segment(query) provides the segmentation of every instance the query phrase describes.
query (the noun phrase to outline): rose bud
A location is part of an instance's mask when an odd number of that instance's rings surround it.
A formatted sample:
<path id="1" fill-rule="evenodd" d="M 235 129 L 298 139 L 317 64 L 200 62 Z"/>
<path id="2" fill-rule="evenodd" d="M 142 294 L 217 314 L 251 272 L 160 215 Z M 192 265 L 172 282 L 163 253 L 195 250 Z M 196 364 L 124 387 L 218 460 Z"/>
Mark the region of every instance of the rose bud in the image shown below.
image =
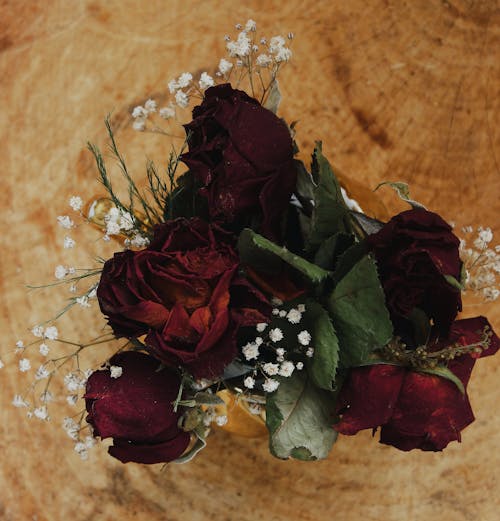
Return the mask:
<path id="1" fill-rule="evenodd" d="M 152 357 L 142 353 L 128 351 L 111 357 L 110 364 L 122 368 L 122 375 L 113 379 L 109 370 L 100 370 L 93 373 L 88 379 L 85 396 L 88 422 L 94 429 L 94 434 L 102 438 L 113 438 L 113 444 L 109 449 L 110 454 L 124 463 L 129 461 L 148 464 L 173 461 L 185 451 L 190 441 L 190 435 L 177 427 L 180 413 L 173 410 L 173 403 L 177 396 L 180 384 L 180 376 L 166 368 L 160 368 L 159 362 Z"/>
<path id="2" fill-rule="evenodd" d="M 395 365 L 379 364 L 352 369 L 339 395 L 338 412 L 341 416 L 340 422 L 334 425 L 334 429 L 343 434 L 354 435 L 360 430 L 381 428 L 380 442 L 407 451 L 417 448 L 422 450 L 439 451 L 445 448 L 449 442 L 461 439 L 459 432 L 475 420 L 466 391 L 463 395 L 456 384 L 449 380 L 438 376 L 417 372 L 408 368 Z M 449 337 L 435 345 L 433 349 L 440 349 L 447 346 L 455 346 L 458 353 L 460 346 L 471 346 L 483 342 L 483 348 L 474 348 L 469 352 L 460 355 L 448 362 L 448 368 L 462 383 L 465 390 L 476 358 L 495 354 L 500 347 L 500 340 L 492 331 L 485 317 L 476 318 L 457 321 L 452 325 Z M 485 347 L 485 330 L 488 336 Z"/>
<path id="3" fill-rule="evenodd" d="M 190 151 L 182 155 L 181 159 L 203 186 L 203 193 L 208 199 L 211 217 L 231 223 L 238 221 L 244 226 L 249 224 L 243 220 L 248 217 L 261 219 L 260 231 L 269 238 L 278 241 L 281 237 L 280 225 L 296 183 L 296 173 L 293 160 L 293 142 L 287 125 L 273 113 L 242 91 L 233 89 L 228 83 L 209 88 L 201 105 L 193 110 L 193 121 L 185 126 Z"/>
<path id="4" fill-rule="evenodd" d="M 462 263 L 459 256 L 459 240 L 452 232 L 452 228 L 438 215 L 423 209 L 413 209 L 401 213 L 392 218 L 379 232 L 368 237 L 367 242 L 377 261 L 378 269 L 386 297 L 386 303 L 397 332 L 404 330 L 406 319 L 416 307 L 420 309 L 445 333 L 461 308 L 461 298 L 460 291 L 449 283 L 444 277 L 448 275 L 460 280 Z"/>
<path id="5" fill-rule="evenodd" d="M 233 236 L 197 218 L 189 219 L 179 219 L 157 226 L 150 246 L 144 250 L 120 252 L 105 263 L 97 291 L 100 307 L 117 337 L 131 338 L 146 335 L 145 343 L 152 354 L 166 365 L 174 367 L 182 366 L 197 378 L 216 378 L 237 355 L 236 336 L 240 326 L 252 326 L 265 321 L 270 313 L 270 307 L 265 296 L 238 274 L 239 258 L 233 246 Z"/>

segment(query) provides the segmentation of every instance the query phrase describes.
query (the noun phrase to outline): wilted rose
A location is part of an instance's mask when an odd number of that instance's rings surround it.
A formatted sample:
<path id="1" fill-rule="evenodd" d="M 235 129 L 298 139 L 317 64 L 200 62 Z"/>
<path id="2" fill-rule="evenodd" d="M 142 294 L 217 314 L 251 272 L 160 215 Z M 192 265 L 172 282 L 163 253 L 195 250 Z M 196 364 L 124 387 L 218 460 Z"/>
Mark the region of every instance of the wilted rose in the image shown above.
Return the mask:
<path id="1" fill-rule="evenodd" d="M 203 186 L 203 192 L 208 198 L 210 214 L 214 218 L 220 218 L 226 222 L 239 222 L 243 225 L 249 225 L 248 219 L 257 219 L 261 221 L 259 228 L 262 233 L 272 239 L 279 240 L 281 236 L 280 226 L 296 182 L 296 174 L 293 158 L 293 142 L 287 125 L 273 113 L 242 91 L 233 89 L 228 83 L 209 88 L 201 105 L 193 110 L 193 121 L 185 126 L 188 138 L 189 151 L 182 156 L 183 161 Z"/>
<path id="2" fill-rule="evenodd" d="M 180 377 L 168 368 L 161 368 L 159 362 L 149 355 L 137 352 L 124 352 L 113 357 L 110 361 L 111 365 L 121 367 L 123 373 L 117 378 L 112 378 L 109 369 L 94 372 L 88 379 L 85 397 L 88 415 L 87 420 L 93 427 L 95 435 L 104 438 L 113 438 L 113 444 L 109 449 L 110 454 L 124 463 L 129 461 L 148 464 L 173 461 L 187 449 L 191 436 L 178 427 L 180 412 L 174 412 L 173 403 L 177 396 L 180 384 Z"/>
<path id="3" fill-rule="evenodd" d="M 475 419 L 466 393 L 462 394 L 457 385 L 448 379 L 395 365 L 379 364 L 352 369 L 339 395 L 338 410 L 342 418 L 334 427 L 338 432 L 348 435 L 355 435 L 359 430 L 381 428 L 380 441 L 406 451 L 418 448 L 424 450 L 438 451 L 444 449 L 450 441 L 460 440 L 460 432 Z M 473 319 L 459 320 L 452 325 L 449 337 L 435 344 L 435 350 L 450 345 L 468 346 L 481 342 L 485 331 L 490 331 L 489 348 L 459 356 L 448 363 L 448 368 L 462 383 L 465 389 L 469 380 L 476 358 L 495 354 L 500 347 L 500 342 L 483 316 Z"/>
<path id="4" fill-rule="evenodd" d="M 461 298 L 460 291 L 444 278 L 449 275 L 459 281 L 462 265 L 459 255 L 459 240 L 453 233 L 451 227 L 437 214 L 421 209 L 413 209 L 401 213 L 392 218 L 380 231 L 368 237 L 367 241 L 376 258 L 381 279 L 386 297 L 386 303 L 396 328 L 416 308 L 423 310 L 443 332 L 447 330 L 461 308 Z"/>
<path id="5" fill-rule="evenodd" d="M 131 338 L 146 335 L 145 343 L 152 354 L 165 364 L 174 367 L 181 366 L 198 378 L 219 376 L 223 370 L 237 355 L 236 337 L 240 326 L 250 326 L 265 321 L 270 312 L 270 307 L 264 295 L 238 274 L 239 259 L 234 247 L 233 237 L 216 226 L 212 226 L 197 218 L 179 219 L 157 226 L 150 246 L 144 250 L 119 252 L 105 263 L 97 292 L 100 306 L 116 336 Z"/>

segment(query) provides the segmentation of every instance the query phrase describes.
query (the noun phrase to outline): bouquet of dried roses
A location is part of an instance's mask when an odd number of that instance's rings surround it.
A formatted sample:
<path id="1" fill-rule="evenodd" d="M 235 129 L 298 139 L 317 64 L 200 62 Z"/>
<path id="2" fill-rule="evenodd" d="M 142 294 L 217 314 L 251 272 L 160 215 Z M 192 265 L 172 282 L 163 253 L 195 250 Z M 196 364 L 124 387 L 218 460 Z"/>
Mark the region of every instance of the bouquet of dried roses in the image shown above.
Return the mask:
<path id="1" fill-rule="evenodd" d="M 380 442 L 402 449 L 443 450 L 474 419 L 466 389 L 476 359 L 496 353 L 500 343 L 485 317 L 457 320 L 463 289 L 475 290 L 491 301 L 498 297 L 494 275 L 500 271 L 499 251 L 490 248 L 491 230 L 480 228 L 472 249 L 456 237 L 449 223 L 411 199 L 404 183 L 388 183 L 411 207 L 385 222 L 367 214 L 345 192 L 317 142 L 310 166 L 296 159 L 295 129 L 276 115 L 279 102 L 278 71 L 292 56 L 285 37 L 257 40 L 254 21 L 249 20 L 234 40 L 226 36 L 229 60 L 221 59 L 215 79 L 204 72 L 196 83 L 188 72 L 168 84 L 175 101 L 160 109 L 152 99 L 132 111 L 134 128 L 170 134 L 150 124 L 157 115 L 170 123 L 198 96 L 180 152 L 172 152 L 164 176 L 149 162 L 147 172 L 149 197 L 136 186 L 117 147 L 111 124 L 107 121 L 111 146 L 127 182 L 130 198 L 125 202 L 116 195 L 99 149 L 90 145 L 107 195 L 86 205 L 76 196 L 69 203 L 86 221 L 103 230 L 105 240 L 116 239 L 121 249 L 95 269 L 79 273 L 67 266 L 56 267 L 56 278 L 72 286 L 94 276 L 99 278 L 70 303 L 87 307 L 95 297 L 112 333 L 106 338 L 126 340 L 99 370 L 74 368 L 63 377 L 72 403 L 83 397 L 87 411 L 63 421 L 68 434 L 77 442 L 75 448 L 84 458 L 95 437 L 113 439 L 109 453 L 123 462 L 153 463 L 188 460 L 204 447 L 211 427 L 230 423 L 232 407 L 239 406 L 267 427 L 270 451 L 276 458 L 325 459 L 339 434 L 352 435 L 363 429 L 380 429 Z M 29 408 L 29 415 L 47 420 L 50 393 L 46 387 L 38 408 L 21 395 L 14 397 L 15 405 Z M 33 329 L 41 354 L 47 358 L 50 341 L 60 341 L 55 325 Z M 46 359 L 37 371 L 36 381 L 48 380 L 61 368 L 60 358 Z M 102 338 L 86 344 L 70 342 L 79 351 L 102 342 Z M 69 216 L 60 216 L 61 227 L 69 229 L 75 225 Z M 29 358 L 20 359 L 20 370 L 30 370 Z M 247 81 L 249 94 L 236 87 Z M 65 247 L 72 247 L 71 237 L 65 237 Z M 20 341 L 18 350 L 24 354 L 27 348 Z M 183 163 L 187 168 L 181 175 L 177 168 Z M 63 362 L 75 360 L 73 351 Z"/>

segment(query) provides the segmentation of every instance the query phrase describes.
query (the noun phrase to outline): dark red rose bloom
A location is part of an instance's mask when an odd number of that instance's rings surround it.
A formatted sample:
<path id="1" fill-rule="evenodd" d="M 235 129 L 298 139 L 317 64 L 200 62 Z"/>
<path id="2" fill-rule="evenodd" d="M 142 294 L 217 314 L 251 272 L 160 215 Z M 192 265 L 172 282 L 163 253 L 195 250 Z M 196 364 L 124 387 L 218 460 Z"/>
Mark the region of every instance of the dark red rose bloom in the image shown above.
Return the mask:
<path id="1" fill-rule="evenodd" d="M 401 213 L 392 218 L 379 232 L 368 237 L 368 245 L 375 255 L 381 280 L 385 291 L 387 305 L 396 328 L 416 308 L 423 310 L 443 332 L 447 330 L 461 308 L 461 292 L 446 281 L 445 276 L 450 275 L 459 281 L 462 264 L 459 257 L 459 240 L 453 233 L 451 227 L 437 214 L 421 209 L 413 209 Z"/>
<path id="2" fill-rule="evenodd" d="M 109 449 L 110 454 L 124 463 L 129 461 L 148 464 L 172 461 L 179 457 L 189 445 L 190 435 L 178 428 L 179 412 L 174 412 L 173 403 L 177 396 L 180 384 L 180 376 L 165 367 L 160 370 L 160 363 L 152 357 L 142 353 L 130 351 L 115 355 L 109 363 L 122 368 L 122 376 L 112 379 L 109 370 L 100 370 L 93 373 L 88 379 L 85 396 L 88 422 L 93 427 L 95 435 L 104 438 L 113 438 L 113 444 Z"/>
<path id="3" fill-rule="evenodd" d="M 280 223 L 296 184 L 296 173 L 293 160 L 293 142 L 287 125 L 273 113 L 261 106 L 259 102 L 242 91 L 233 89 L 228 83 L 209 88 L 201 105 L 193 110 L 193 121 L 185 126 L 188 137 L 189 152 L 182 155 L 182 160 L 204 187 L 203 192 L 208 198 L 209 208 L 212 218 L 221 218 L 228 223 L 247 216 L 262 215 L 261 232 L 276 241 L 280 238 Z"/>
<path id="4" fill-rule="evenodd" d="M 352 369 L 339 395 L 338 411 L 342 416 L 340 422 L 334 426 L 335 430 L 345 435 L 354 435 L 360 430 L 381 427 L 380 442 L 407 451 L 417 448 L 424 450 L 438 451 L 444 449 L 450 441 L 460 440 L 460 431 L 473 422 L 474 418 L 467 394 L 462 394 L 454 383 L 441 377 L 413 371 L 405 367 L 380 364 Z M 436 345 L 437 349 L 453 344 L 470 345 L 480 341 L 485 327 L 491 329 L 485 317 L 476 318 L 456 321 L 451 328 L 449 337 Z M 479 353 L 463 354 L 448 363 L 448 367 L 461 381 L 466 389 L 476 358 L 495 354 L 500 347 L 500 339 L 492 332 L 488 348 Z"/>
<path id="5" fill-rule="evenodd" d="M 132 338 L 147 334 L 145 342 L 152 355 L 170 367 L 182 366 L 197 378 L 219 376 L 223 370 L 237 355 L 236 335 L 240 326 L 250 326 L 265 321 L 270 312 L 270 307 L 265 296 L 238 274 L 239 258 L 233 246 L 233 238 L 225 232 L 197 218 L 179 219 L 157 226 L 150 246 L 144 250 L 119 252 L 105 263 L 97 291 L 100 307 L 117 337 Z"/>

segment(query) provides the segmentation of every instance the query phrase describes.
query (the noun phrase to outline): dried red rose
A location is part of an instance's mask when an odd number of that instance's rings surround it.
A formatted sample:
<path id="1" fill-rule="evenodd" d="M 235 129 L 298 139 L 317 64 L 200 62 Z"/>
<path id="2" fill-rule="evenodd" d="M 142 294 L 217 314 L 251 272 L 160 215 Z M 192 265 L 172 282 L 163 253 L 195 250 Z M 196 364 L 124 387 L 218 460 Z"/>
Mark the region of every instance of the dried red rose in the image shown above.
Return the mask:
<path id="1" fill-rule="evenodd" d="M 459 240 L 453 233 L 451 227 L 437 214 L 421 209 L 413 209 L 401 213 L 392 218 L 379 232 L 368 237 L 367 241 L 377 260 L 379 273 L 385 292 L 387 306 L 397 330 L 414 308 L 419 308 L 427 314 L 443 332 L 447 330 L 461 308 L 461 298 L 460 291 L 451 285 L 445 278 L 448 274 L 459 281 L 462 264 L 459 257 Z"/>
<path id="2" fill-rule="evenodd" d="M 237 355 L 236 336 L 240 326 L 250 326 L 265 321 L 270 312 L 270 307 L 265 297 L 247 281 L 238 274 L 239 258 L 233 247 L 233 238 L 225 232 L 197 218 L 171 221 L 156 227 L 152 243 L 145 250 L 120 252 L 105 263 L 97 291 L 100 306 L 116 336 L 131 338 L 147 334 L 145 342 L 151 353 L 165 364 L 173 367 L 182 366 L 197 378 L 219 376 L 223 370 Z"/>
<path id="3" fill-rule="evenodd" d="M 462 394 L 455 383 L 441 377 L 417 372 L 401 366 L 380 364 L 371 366 L 356 368 L 352 370 L 339 395 L 338 411 L 342 416 L 340 422 L 333 427 L 339 432 L 348 435 L 354 435 L 360 430 L 381 427 L 380 442 L 407 451 L 417 448 L 424 450 L 438 451 L 444 449 L 450 441 L 460 440 L 460 431 L 475 420 L 467 394 Z M 451 328 L 449 337 L 436 346 L 436 349 L 455 343 L 463 346 L 474 344 L 480 341 L 485 328 L 491 328 L 484 317 L 456 321 Z M 476 358 L 495 354 L 500 347 L 500 339 L 492 333 L 488 349 L 478 353 L 464 354 L 449 362 L 448 367 L 461 381 L 466 388 Z"/>
<path id="4" fill-rule="evenodd" d="M 228 83 L 209 88 L 201 105 L 193 110 L 193 121 L 185 126 L 188 137 L 189 152 L 182 155 L 182 160 L 204 187 L 203 192 L 208 198 L 210 214 L 214 218 L 221 218 L 228 223 L 249 217 L 260 216 L 262 220 L 260 228 L 263 234 L 276 241 L 281 237 L 280 224 L 296 184 L 296 173 L 293 161 L 293 142 L 287 125 L 273 113 L 261 106 L 259 102 L 242 91 L 233 89 Z"/>
<path id="5" fill-rule="evenodd" d="M 190 439 L 190 435 L 178 428 L 179 412 L 174 412 L 173 403 L 177 396 L 181 380 L 176 373 L 166 368 L 160 368 L 159 362 L 152 357 L 138 352 L 125 352 L 114 356 L 109 363 L 122 368 L 122 376 L 113 379 L 109 370 L 100 370 L 93 373 L 88 379 L 85 397 L 88 415 L 87 420 L 93 427 L 95 435 L 104 438 L 113 438 L 113 444 L 109 449 L 110 454 L 124 463 L 135 462 L 148 464 L 173 461 L 187 449 Z"/>

